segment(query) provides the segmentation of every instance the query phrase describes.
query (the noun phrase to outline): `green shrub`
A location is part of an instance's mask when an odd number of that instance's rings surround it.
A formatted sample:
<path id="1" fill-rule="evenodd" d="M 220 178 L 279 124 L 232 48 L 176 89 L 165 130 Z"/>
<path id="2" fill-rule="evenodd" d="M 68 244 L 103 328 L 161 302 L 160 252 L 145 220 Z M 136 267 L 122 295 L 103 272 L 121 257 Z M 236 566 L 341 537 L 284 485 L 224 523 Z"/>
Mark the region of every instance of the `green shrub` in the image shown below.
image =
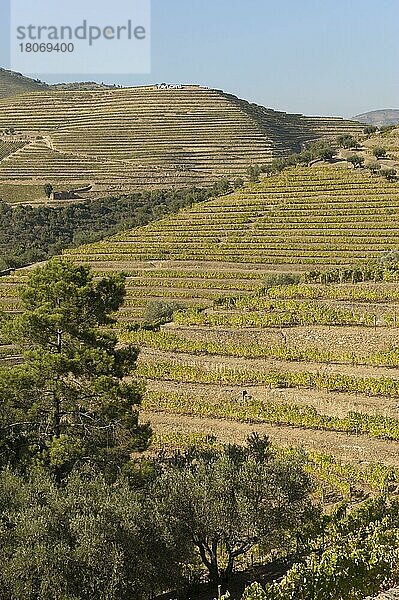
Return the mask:
<path id="1" fill-rule="evenodd" d="M 355 148 L 355 149 L 359 148 L 359 144 L 355 138 L 352 135 L 348 134 L 345 134 L 338 136 L 336 141 L 339 147 L 347 149 Z"/>
<path id="2" fill-rule="evenodd" d="M 373 149 L 373 154 L 377 159 L 381 158 L 385 158 L 387 154 L 386 149 L 382 147 L 378 146 Z"/>
<path id="3" fill-rule="evenodd" d="M 298 283 L 300 280 L 300 275 L 293 273 L 276 273 L 268 275 L 263 281 L 263 285 L 262 286 L 261 291 L 264 291 L 272 287 L 280 286 L 285 285 L 292 285 Z"/>
<path id="4" fill-rule="evenodd" d="M 144 319 L 146 323 L 156 326 L 159 326 L 166 323 L 172 321 L 173 313 L 178 310 L 182 310 L 183 306 L 175 301 L 169 301 L 157 300 L 155 301 L 151 301 L 147 304 L 144 315 Z"/>
<path id="5" fill-rule="evenodd" d="M 352 154 L 354 155 L 350 155 L 347 159 L 347 162 L 351 163 L 354 167 L 355 168 L 360 168 L 364 163 L 364 158 L 361 156 L 357 154 Z"/>

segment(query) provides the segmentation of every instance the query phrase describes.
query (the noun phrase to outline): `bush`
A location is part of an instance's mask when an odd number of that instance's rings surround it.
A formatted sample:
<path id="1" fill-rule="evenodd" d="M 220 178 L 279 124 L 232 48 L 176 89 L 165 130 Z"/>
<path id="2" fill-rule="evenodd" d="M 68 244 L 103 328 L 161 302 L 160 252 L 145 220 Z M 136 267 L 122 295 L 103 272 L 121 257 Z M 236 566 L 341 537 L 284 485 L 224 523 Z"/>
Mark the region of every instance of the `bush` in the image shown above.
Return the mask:
<path id="1" fill-rule="evenodd" d="M 385 177 L 389 181 L 393 181 L 397 179 L 397 174 L 396 170 L 392 168 L 387 168 L 389 169 L 382 169 L 380 172 L 381 175 Z"/>
<path id="2" fill-rule="evenodd" d="M 146 323 L 151 325 L 157 327 L 168 322 L 172 321 L 173 313 L 178 310 L 182 310 L 184 306 L 174 301 L 165 301 L 159 300 L 148 302 L 144 314 L 144 319 Z"/>
<path id="3" fill-rule="evenodd" d="M 223 178 L 215 183 L 212 187 L 211 190 L 211 194 L 217 196 L 219 196 L 227 193 L 232 190 L 231 189 L 230 183 L 228 179 L 227 178 Z"/>
<path id="4" fill-rule="evenodd" d="M 360 168 L 364 163 L 364 159 L 362 156 L 355 154 L 348 157 L 347 160 L 350 163 L 355 167 L 353 168 Z"/>
<path id="5" fill-rule="evenodd" d="M 399 251 L 395 250 L 388 250 L 383 252 L 382 252 L 379 258 L 379 262 L 383 264 L 385 268 L 393 269 L 397 270 L 399 267 Z"/>
<path id="6" fill-rule="evenodd" d="M 337 137 L 337 143 L 339 147 L 347 149 L 355 148 L 355 149 L 359 148 L 359 144 L 355 138 L 352 135 L 348 134 L 344 134 Z"/>
<path id="7" fill-rule="evenodd" d="M 335 149 L 330 143 L 325 140 L 319 140 L 312 143 L 308 148 L 313 158 L 313 159 L 330 160 L 332 159 L 335 153 Z"/>
<path id="8" fill-rule="evenodd" d="M 370 135 L 378 131 L 378 129 L 377 127 L 372 125 L 369 125 L 364 128 L 364 134 L 369 135 Z"/>
<path id="9" fill-rule="evenodd" d="M 387 153 L 385 148 L 381 147 L 375 147 L 373 150 L 373 154 L 377 159 L 384 158 L 386 157 Z"/>
<path id="10" fill-rule="evenodd" d="M 259 181 L 259 177 L 261 170 L 260 166 L 256 164 L 257 165 L 250 165 L 247 169 L 247 173 L 249 181 L 255 183 Z"/>
<path id="11" fill-rule="evenodd" d="M 44 185 L 44 190 L 45 194 L 49 199 L 53 191 L 53 186 L 50 184 L 48 183 Z"/>
<path id="12" fill-rule="evenodd" d="M 292 285 L 300 282 L 300 275 L 292 273 L 274 273 L 276 274 L 271 274 L 266 277 L 263 281 L 262 290 L 266 290 L 272 287 L 280 286 L 285 285 Z"/>
<path id="13" fill-rule="evenodd" d="M 244 179 L 240 177 L 239 177 L 234 180 L 233 185 L 235 189 L 238 189 L 243 187 L 245 182 L 244 183 Z"/>
<path id="14" fill-rule="evenodd" d="M 376 161 L 373 162 L 368 164 L 367 167 L 373 174 L 375 174 L 380 171 L 381 167 L 381 165 Z"/>

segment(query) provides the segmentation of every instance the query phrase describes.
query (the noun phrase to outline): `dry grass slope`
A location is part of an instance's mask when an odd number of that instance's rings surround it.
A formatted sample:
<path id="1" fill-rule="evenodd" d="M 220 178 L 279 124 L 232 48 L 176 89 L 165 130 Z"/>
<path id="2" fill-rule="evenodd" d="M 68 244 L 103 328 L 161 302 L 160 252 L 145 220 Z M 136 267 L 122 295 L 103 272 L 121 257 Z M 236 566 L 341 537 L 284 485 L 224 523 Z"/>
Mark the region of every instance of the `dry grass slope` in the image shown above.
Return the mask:
<path id="1" fill-rule="evenodd" d="M 46 90 L 49 86 L 41 82 L 26 77 L 21 74 L 0 68 L 0 99 L 14 96 L 25 93 Z"/>

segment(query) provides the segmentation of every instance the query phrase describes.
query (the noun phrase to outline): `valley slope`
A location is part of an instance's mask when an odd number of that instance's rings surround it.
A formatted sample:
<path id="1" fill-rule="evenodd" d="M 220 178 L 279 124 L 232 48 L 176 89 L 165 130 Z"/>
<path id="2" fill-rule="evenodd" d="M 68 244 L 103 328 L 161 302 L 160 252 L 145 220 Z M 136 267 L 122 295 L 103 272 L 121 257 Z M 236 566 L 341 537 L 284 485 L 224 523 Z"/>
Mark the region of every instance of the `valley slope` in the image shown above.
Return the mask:
<path id="1" fill-rule="evenodd" d="M 127 300 L 118 317 L 118 334 L 122 342 L 133 342 L 141 347 L 138 374 L 148 382 L 142 417 L 150 419 L 160 439 L 193 439 L 210 434 L 223 441 L 242 440 L 252 429 L 269 435 L 277 445 L 303 445 L 318 474 L 329 473 L 329 485 L 352 492 L 354 483 L 366 489 L 385 485 L 386 468 L 398 468 L 399 423 L 397 409 L 399 394 L 399 332 L 398 323 L 399 293 L 395 281 L 373 281 L 367 274 L 369 259 L 378 259 L 382 251 L 397 249 L 399 238 L 399 185 L 361 171 L 349 170 L 346 162 L 330 165 L 320 163 L 308 168 L 294 168 L 233 193 L 201 203 L 159 221 L 68 253 L 76 261 L 91 265 L 97 275 L 122 270 L 127 273 Z M 190 308 L 175 314 L 174 321 L 157 332 L 135 330 L 130 326 L 141 317 L 148 300 L 175 300 Z M 301 272 L 321 269 L 318 283 L 279 285 L 260 290 L 270 273 Z M 14 287 L 25 280 L 27 269 L 0 281 L 3 309 L 19 311 Z M 355 262 L 359 265 L 357 277 L 368 281 L 324 284 L 322 270 L 334 268 L 342 273 Z"/>

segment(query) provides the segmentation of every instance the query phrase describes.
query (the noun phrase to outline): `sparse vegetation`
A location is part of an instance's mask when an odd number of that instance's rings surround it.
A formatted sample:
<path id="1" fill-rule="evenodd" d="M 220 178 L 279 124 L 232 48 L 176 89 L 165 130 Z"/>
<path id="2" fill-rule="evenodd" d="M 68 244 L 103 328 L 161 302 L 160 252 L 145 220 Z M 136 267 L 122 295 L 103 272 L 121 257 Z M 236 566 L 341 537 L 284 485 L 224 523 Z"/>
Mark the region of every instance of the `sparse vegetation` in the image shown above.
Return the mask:
<path id="1" fill-rule="evenodd" d="M 371 135 L 377 132 L 379 128 L 373 125 L 367 125 L 364 129 L 364 134 L 369 135 Z"/>
<path id="2" fill-rule="evenodd" d="M 182 305 L 176 302 L 170 301 L 171 302 L 158 300 L 159 301 L 152 301 L 147 304 L 144 314 L 144 323 L 154 328 L 158 328 L 162 325 L 168 322 L 172 321 L 173 316 L 174 312 L 182 309 L 184 307 Z"/>

